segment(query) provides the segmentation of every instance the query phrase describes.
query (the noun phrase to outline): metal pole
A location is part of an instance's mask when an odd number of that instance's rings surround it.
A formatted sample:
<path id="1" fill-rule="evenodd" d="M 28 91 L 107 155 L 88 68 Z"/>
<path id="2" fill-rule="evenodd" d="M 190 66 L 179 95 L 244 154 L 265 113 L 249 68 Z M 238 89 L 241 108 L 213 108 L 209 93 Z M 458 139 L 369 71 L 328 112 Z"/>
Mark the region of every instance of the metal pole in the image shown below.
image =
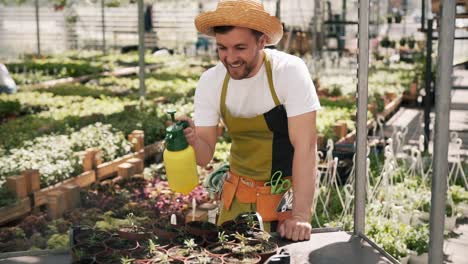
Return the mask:
<path id="1" fill-rule="evenodd" d="M 102 31 L 102 51 L 105 56 L 106 53 L 106 45 L 105 28 L 105 11 L 104 0 L 101 0 L 101 13 Z"/>
<path id="2" fill-rule="evenodd" d="M 436 115 L 433 164 L 434 164 L 432 180 L 431 203 L 430 228 L 429 259 L 429 264 L 443 263 L 444 257 L 443 251 L 444 235 L 444 227 L 446 200 L 448 169 L 448 160 L 449 128 L 450 106 L 450 96 L 452 84 L 452 75 L 455 25 L 455 0 L 445 0 L 442 7 L 440 20 L 439 35 L 438 57 L 437 66 L 438 64 L 436 83 L 436 100 L 435 109 Z"/>
<path id="3" fill-rule="evenodd" d="M 358 46 L 359 50 L 358 61 L 359 65 L 358 72 L 358 95 L 356 144 L 356 159 L 355 182 L 355 192 L 354 231 L 354 235 L 365 234 L 365 216 L 366 192 L 365 188 L 366 184 L 366 174 L 367 128 L 367 114 L 368 92 L 368 74 L 369 52 L 369 0 L 359 0 L 359 7 Z"/>
<path id="4" fill-rule="evenodd" d="M 37 44 L 37 50 L 38 56 L 41 56 L 40 36 L 40 31 L 39 14 L 39 5 L 38 0 L 35 0 L 35 10 L 36 22 L 36 26 Z"/>
<path id="5" fill-rule="evenodd" d="M 426 0 L 421 0 L 422 4 L 421 17 L 421 28 L 423 32 L 425 28 L 425 18 Z"/>
<path id="6" fill-rule="evenodd" d="M 139 55 L 139 82 L 140 100 L 144 100 L 146 92 L 144 79 L 145 81 L 145 61 L 144 32 L 144 5 L 143 0 L 138 0 L 138 21 L 139 43 L 139 49 L 138 47 Z"/>
<path id="7" fill-rule="evenodd" d="M 424 134 L 425 138 L 424 145 L 425 152 L 428 152 L 428 148 L 430 139 L 430 115 L 432 103 L 432 55 L 432 47 L 433 23 L 433 19 L 428 19 L 428 26 L 426 34 L 426 56 L 425 79 L 425 85 L 424 108 Z"/>
<path id="8" fill-rule="evenodd" d="M 280 21 L 281 19 L 281 0 L 277 0 L 276 3 L 276 16 Z"/>

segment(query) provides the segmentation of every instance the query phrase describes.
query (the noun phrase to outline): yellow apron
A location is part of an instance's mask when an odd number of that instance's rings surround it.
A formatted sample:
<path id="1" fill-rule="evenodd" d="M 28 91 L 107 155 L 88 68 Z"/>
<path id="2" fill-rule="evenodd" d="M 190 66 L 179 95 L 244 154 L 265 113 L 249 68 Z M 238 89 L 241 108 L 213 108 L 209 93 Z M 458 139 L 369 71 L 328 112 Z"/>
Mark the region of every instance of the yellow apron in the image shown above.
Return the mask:
<path id="1" fill-rule="evenodd" d="M 273 83 L 271 64 L 268 55 L 265 53 L 264 59 L 270 92 L 275 103 L 275 107 L 263 114 L 249 118 L 235 117 L 230 113 L 226 106 L 226 97 L 230 75 L 226 73 L 222 89 L 220 104 L 221 114 L 232 140 L 230 155 L 230 168 L 233 174 L 240 175 L 241 179 L 234 188 L 237 189 L 237 185 L 247 182 L 243 179 L 255 181 L 259 187 L 271 178 L 271 175 L 277 171 L 281 171 L 285 177 L 292 175 L 292 163 L 294 150 L 289 138 L 286 112 L 283 105 L 281 105 L 274 88 Z M 235 218 L 239 213 L 246 212 L 256 211 L 260 201 L 252 201 L 248 199 L 241 193 L 238 192 L 230 199 L 229 206 L 222 206 L 218 220 L 219 224 Z M 231 183 L 225 182 L 222 194 L 226 195 L 226 186 Z M 261 193 L 256 192 L 256 197 L 267 191 L 260 190 Z M 282 194 L 278 194 L 274 199 L 278 200 Z M 265 199 L 268 204 L 265 205 L 271 207 L 271 202 Z M 267 219 L 267 221 L 274 221 L 278 219 Z M 265 229 L 270 230 L 266 225 Z"/>

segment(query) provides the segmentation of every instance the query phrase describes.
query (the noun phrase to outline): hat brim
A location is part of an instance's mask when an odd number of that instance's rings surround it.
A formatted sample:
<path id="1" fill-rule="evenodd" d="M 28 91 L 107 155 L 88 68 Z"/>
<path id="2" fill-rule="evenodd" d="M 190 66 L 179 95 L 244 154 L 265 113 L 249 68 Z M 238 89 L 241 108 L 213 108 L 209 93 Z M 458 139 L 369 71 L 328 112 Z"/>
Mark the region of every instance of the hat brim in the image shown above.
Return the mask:
<path id="1" fill-rule="evenodd" d="M 267 45 L 275 45 L 281 40 L 283 33 L 282 23 L 275 17 L 270 15 L 266 12 L 254 9 L 243 10 L 236 8 L 225 8 L 207 12 L 198 15 L 195 19 L 195 26 L 199 32 L 210 36 L 214 36 L 213 27 L 220 26 L 234 26 L 248 28 L 264 33 L 267 37 Z"/>

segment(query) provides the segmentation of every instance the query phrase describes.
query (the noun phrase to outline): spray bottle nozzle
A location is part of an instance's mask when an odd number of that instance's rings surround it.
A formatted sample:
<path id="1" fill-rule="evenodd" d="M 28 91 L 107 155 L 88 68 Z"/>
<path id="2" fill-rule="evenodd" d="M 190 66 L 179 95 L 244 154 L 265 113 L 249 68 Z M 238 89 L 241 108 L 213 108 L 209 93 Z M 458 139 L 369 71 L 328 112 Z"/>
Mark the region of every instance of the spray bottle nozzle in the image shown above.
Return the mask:
<path id="1" fill-rule="evenodd" d="M 167 111 L 167 112 L 170 116 L 171 114 L 171 119 L 174 124 L 175 122 L 175 116 L 176 110 L 172 109 L 170 110 Z"/>

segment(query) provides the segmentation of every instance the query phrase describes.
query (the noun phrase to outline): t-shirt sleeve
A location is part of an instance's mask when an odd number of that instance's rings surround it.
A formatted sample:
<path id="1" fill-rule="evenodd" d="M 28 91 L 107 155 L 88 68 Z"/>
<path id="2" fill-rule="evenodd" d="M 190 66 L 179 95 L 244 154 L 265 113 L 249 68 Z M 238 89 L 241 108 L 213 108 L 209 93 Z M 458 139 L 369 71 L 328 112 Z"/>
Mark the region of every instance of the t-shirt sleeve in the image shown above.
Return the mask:
<path id="1" fill-rule="evenodd" d="M 316 91 L 315 87 L 310 76 L 309 70 L 303 60 L 297 57 L 288 61 L 283 70 L 282 77 L 280 81 L 281 89 L 286 89 L 283 93 L 285 96 L 283 104 L 284 104 L 288 117 L 296 116 L 321 109 L 320 103 Z"/>
<path id="2" fill-rule="evenodd" d="M 219 105 L 219 99 L 217 100 L 217 93 L 215 88 L 217 88 L 213 86 L 213 80 L 209 81 L 208 74 L 203 74 L 200 79 L 197 85 L 195 93 L 194 104 L 194 122 L 196 126 L 217 126 L 219 121 L 220 116 Z"/>

